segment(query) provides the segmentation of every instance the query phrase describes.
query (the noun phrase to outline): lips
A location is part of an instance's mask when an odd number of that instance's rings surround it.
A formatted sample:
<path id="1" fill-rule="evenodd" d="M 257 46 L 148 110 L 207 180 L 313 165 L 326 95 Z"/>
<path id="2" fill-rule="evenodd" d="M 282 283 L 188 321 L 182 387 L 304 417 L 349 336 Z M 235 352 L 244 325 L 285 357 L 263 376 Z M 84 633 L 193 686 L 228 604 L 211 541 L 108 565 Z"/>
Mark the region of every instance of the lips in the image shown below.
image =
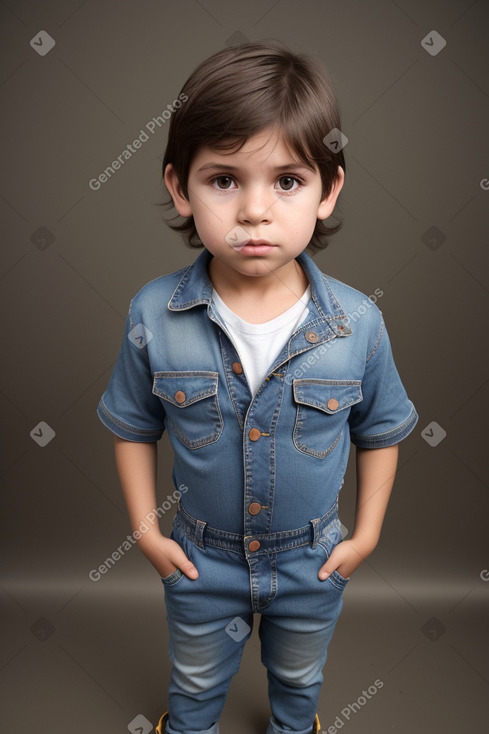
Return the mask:
<path id="1" fill-rule="evenodd" d="M 233 249 L 241 254 L 245 256 L 251 256 L 260 257 L 266 255 L 272 251 L 276 246 L 265 240 L 248 240 L 239 247 Z"/>
<path id="2" fill-rule="evenodd" d="M 232 248 L 239 251 L 244 247 L 252 248 L 253 247 L 274 247 L 274 245 L 268 241 L 264 239 L 249 239 L 248 237 L 244 237 L 240 238 L 236 237 L 236 241 L 230 241 L 229 243 Z"/>
<path id="3" fill-rule="evenodd" d="M 232 231 L 226 238 L 227 243 L 230 245 L 235 252 L 242 253 L 248 255 L 263 255 L 275 248 L 275 245 L 266 239 L 258 238 L 254 239 L 249 237 L 248 234 L 245 230 L 236 228 L 236 231 Z"/>

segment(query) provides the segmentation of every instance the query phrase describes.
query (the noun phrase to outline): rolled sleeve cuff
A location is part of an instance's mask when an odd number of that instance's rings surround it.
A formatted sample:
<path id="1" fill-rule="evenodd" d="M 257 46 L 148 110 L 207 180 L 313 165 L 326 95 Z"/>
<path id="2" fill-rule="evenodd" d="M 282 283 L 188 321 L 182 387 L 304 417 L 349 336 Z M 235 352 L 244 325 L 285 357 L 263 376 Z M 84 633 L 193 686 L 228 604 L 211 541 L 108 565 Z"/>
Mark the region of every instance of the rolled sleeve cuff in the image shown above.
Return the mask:
<path id="1" fill-rule="evenodd" d="M 157 429 L 147 429 L 134 426 L 127 423 L 119 419 L 108 410 L 102 398 L 101 397 L 97 409 L 97 414 L 102 423 L 115 434 L 121 438 L 135 442 L 151 442 L 158 441 L 165 430 L 161 428 Z"/>
<path id="2" fill-rule="evenodd" d="M 407 419 L 402 423 L 396 427 L 386 432 L 369 435 L 361 435 L 351 434 L 351 442 L 356 446 L 363 448 L 382 448 L 392 446 L 398 443 L 408 436 L 414 428 L 418 420 L 418 415 L 412 403 L 411 404 L 411 411 Z"/>

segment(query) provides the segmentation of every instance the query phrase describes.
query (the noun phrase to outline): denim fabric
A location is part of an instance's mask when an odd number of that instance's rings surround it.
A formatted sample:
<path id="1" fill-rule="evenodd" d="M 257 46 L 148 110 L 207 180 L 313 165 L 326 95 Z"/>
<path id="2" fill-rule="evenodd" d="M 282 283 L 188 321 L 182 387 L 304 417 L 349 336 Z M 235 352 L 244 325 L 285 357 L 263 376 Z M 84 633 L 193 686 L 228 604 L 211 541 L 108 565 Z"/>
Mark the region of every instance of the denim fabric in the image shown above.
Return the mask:
<path id="1" fill-rule="evenodd" d="M 199 578 L 191 581 L 178 570 L 163 580 L 170 637 L 169 655 L 173 665 L 169 689 L 169 721 L 166 730 L 169 734 L 218 734 L 218 722 L 232 677 L 238 671 L 244 646 L 252 631 L 254 611 L 261 614 L 259 631 L 262 661 L 267 670 L 271 716 L 267 734 L 310 734 L 316 712 L 328 646 L 342 607 L 342 595 L 348 581 L 335 571 L 326 581 L 319 581 L 317 573 L 335 546 L 342 540 L 336 502 L 323 518 L 312 518 L 308 526 L 262 538 L 262 545 L 257 552 L 248 551 L 248 540 L 242 536 L 215 529 L 193 518 L 180 507 L 175 518 L 172 535 L 199 570 Z"/>
<path id="2" fill-rule="evenodd" d="M 400 443 L 414 428 L 418 416 L 399 378 L 381 312 L 364 294 L 322 273 L 305 251 L 297 259 L 312 285 L 308 316 L 288 340 L 257 392 L 252 396 L 244 374 L 239 369 L 239 357 L 212 302 L 212 285 L 206 268 L 212 256 L 205 249 L 191 266 L 149 282 L 132 300 L 120 353 L 107 389 L 99 402 L 98 416 L 115 434 L 132 441 L 157 441 L 166 429 L 174 451 L 173 481 L 176 488 L 186 486 L 182 502 L 187 512 L 217 528 L 249 536 L 306 526 L 311 517 L 321 517 L 334 503 L 342 484 L 351 444 L 371 449 Z M 257 514 L 250 514 L 249 505 L 260 508 Z"/>
<path id="3" fill-rule="evenodd" d="M 381 312 L 364 294 L 322 273 L 305 251 L 297 259 L 312 285 L 307 317 L 290 337 L 256 393 L 252 395 L 234 347 L 212 300 L 212 284 L 206 270 L 212 256 L 204 249 L 193 265 L 150 282 L 132 299 L 119 357 L 97 410 L 100 419 L 114 434 L 131 441 L 156 442 L 166 429 L 174 451 L 173 484 L 182 493 L 172 535 L 199 570 L 199 578 L 191 581 L 178 570 L 163 580 L 170 635 L 170 657 L 173 663 L 169 693 L 169 734 L 217 734 L 219 718 L 231 678 L 238 669 L 244 644 L 253 626 L 253 612 L 259 612 L 263 663 L 267 669 L 272 714 L 267 734 L 308 734 L 313 724 L 328 647 L 342 604 L 342 593 L 348 581 L 335 571 L 322 583 L 316 575 L 341 537 L 336 507 L 352 443 L 360 447 L 379 448 L 397 444 L 413 430 L 418 417 L 398 375 Z"/>

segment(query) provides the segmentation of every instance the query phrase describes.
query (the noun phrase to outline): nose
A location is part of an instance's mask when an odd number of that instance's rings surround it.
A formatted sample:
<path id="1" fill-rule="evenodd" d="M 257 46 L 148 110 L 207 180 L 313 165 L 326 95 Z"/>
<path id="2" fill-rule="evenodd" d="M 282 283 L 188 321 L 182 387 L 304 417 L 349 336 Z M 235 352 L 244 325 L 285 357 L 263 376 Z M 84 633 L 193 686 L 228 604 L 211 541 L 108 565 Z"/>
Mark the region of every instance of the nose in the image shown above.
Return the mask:
<path id="1" fill-rule="evenodd" d="M 238 220 L 243 224 L 255 225 L 270 222 L 272 218 L 272 206 L 275 200 L 265 189 L 265 186 L 257 185 L 242 191 L 239 202 Z"/>

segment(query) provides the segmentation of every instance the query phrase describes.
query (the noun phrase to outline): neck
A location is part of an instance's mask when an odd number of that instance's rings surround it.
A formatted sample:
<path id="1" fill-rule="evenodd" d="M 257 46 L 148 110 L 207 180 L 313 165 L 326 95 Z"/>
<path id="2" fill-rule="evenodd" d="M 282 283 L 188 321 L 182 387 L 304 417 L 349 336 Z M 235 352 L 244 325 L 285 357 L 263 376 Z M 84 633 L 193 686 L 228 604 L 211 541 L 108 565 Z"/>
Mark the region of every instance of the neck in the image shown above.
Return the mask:
<path id="1" fill-rule="evenodd" d="M 280 268 L 262 276 L 252 276 L 240 273 L 223 265 L 219 259 L 212 257 L 208 266 L 208 273 L 214 287 L 221 297 L 232 294 L 235 298 L 254 299 L 262 301 L 289 298 L 293 294 L 298 300 L 303 294 L 309 284 L 306 274 L 296 259 L 291 261 Z"/>

